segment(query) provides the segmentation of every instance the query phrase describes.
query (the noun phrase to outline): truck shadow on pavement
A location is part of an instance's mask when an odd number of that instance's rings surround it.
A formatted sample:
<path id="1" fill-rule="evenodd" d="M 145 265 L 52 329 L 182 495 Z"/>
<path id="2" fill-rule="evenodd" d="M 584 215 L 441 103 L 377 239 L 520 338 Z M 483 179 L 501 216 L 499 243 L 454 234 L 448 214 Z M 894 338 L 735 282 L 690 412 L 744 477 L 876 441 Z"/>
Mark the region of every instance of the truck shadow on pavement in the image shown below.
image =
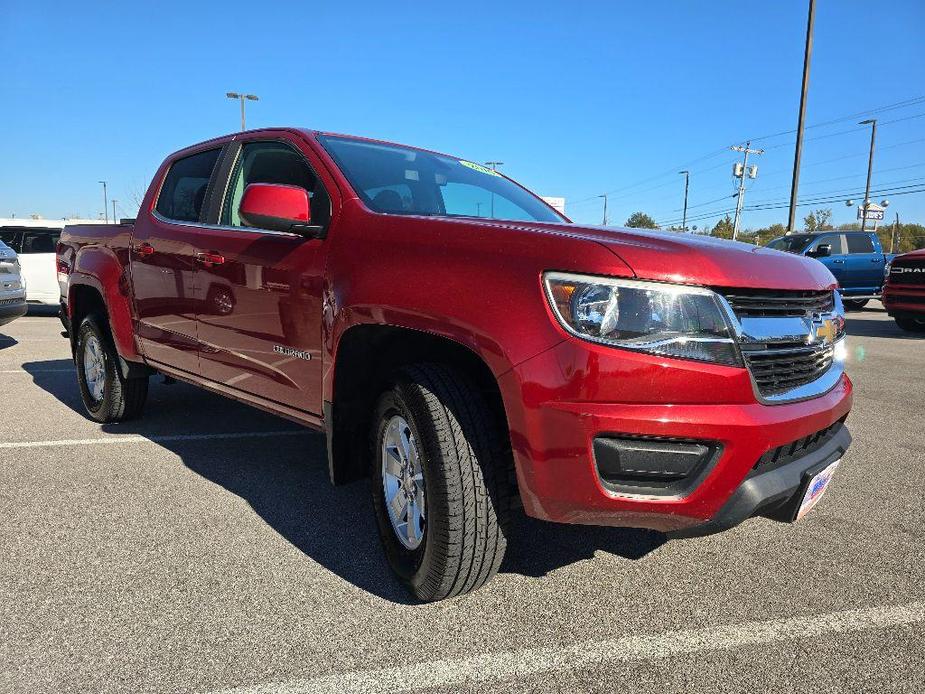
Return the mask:
<path id="1" fill-rule="evenodd" d="M 167 387 L 152 377 L 148 406 L 138 421 L 101 426 L 109 434 L 149 436 L 159 446 L 174 453 L 188 469 L 245 500 L 262 520 L 305 555 L 350 583 L 378 597 L 398 603 L 410 604 L 414 601 L 393 576 L 380 547 L 367 480 L 336 488 L 328 481 L 325 436 L 184 383 Z M 631 560 L 640 559 L 666 541 L 663 534 L 642 530 L 560 525 L 529 519 L 518 509 L 510 527 L 508 552 L 500 572 L 540 577 L 556 569 L 588 559 L 600 550 Z M 85 417 L 71 360 L 63 359 L 27 363 L 22 366 L 33 377 L 33 383 L 79 414 Z M 265 437 L 198 440 L 161 440 L 166 436 L 236 433 L 245 432 L 294 432 L 277 437 Z M 75 439 L 79 434 L 67 432 L 62 437 Z"/>
<path id="2" fill-rule="evenodd" d="M 894 321 L 880 320 L 857 318 L 849 316 L 847 323 L 847 332 L 849 336 L 864 337 L 874 337 L 907 339 L 918 340 L 925 339 L 925 333 L 916 333 L 905 331 L 898 327 Z"/>

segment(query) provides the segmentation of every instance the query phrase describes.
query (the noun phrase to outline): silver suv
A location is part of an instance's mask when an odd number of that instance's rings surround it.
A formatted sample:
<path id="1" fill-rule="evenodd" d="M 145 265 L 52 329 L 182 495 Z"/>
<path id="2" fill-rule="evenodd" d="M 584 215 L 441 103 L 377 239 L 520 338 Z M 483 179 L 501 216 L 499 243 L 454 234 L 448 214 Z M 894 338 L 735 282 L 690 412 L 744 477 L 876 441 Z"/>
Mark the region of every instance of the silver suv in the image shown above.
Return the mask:
<path id="1" fill-rule="evenodd" d="M 25 291 L 22 280 L 19 261 L 15 251 L 0 241 L 0 326 L 5 324 L 25 314 L 27 310 Z"/>

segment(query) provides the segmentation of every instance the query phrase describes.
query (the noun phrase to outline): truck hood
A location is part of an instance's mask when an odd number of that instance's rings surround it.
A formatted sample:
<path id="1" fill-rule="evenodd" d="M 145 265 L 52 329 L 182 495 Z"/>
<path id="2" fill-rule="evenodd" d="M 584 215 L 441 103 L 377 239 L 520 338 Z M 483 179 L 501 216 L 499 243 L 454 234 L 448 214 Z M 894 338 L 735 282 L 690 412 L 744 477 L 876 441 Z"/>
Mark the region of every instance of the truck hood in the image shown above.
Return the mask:
<path id="1" fill-rule="evenodd" d="M 814 259 L 738 242 L 684 233 L 564 224 L 533 224 L 488 222 L 492 225 L 597 242 L 625 262 L 638 278 L 657 281 L 714 286 L 795 290 L 813 290 L 834 288 L 838 283 L 825 266 Z M 601 272 L 596 268 L 588 267 L 588 273 Z"/>

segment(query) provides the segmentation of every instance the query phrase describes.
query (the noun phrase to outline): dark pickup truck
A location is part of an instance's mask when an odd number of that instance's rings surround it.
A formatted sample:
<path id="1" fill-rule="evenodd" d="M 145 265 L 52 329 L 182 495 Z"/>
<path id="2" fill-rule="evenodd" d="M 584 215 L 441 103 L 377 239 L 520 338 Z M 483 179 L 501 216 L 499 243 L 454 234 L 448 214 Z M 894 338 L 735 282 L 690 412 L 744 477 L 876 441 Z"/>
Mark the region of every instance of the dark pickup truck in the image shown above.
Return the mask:
<path id="1" fill-rule="evenodd" d="M 871 299 L 880 298 L 885 280 L 886 265 L 896 256 L 884 253 L 878 235 L 872 231 L 835 231 L 790 234 L 770 241 L 767 246 L 774 249 L 803 255 L 818 259 L 832 272 L 839 284 L 839 290 L 842 295 L 846 309 L 859 310 Z"/>

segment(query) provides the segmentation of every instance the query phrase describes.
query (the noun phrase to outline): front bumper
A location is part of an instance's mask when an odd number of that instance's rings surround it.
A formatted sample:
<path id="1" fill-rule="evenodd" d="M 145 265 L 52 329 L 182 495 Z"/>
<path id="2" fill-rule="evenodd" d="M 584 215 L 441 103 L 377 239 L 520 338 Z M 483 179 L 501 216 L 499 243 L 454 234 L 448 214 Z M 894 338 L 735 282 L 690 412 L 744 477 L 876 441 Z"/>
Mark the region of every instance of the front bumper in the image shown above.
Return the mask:
<path id="1" fill-rule="evenodd" d="M 852 383 L 845 375 L 825 395 L 797 402 L 772 405 L 758 404 L 746 369 L 656 357 L 568 340 L 512 369 L 499 379 L 508 417 L 521 497 L 527 515 L 556 522 L 639 527 L 679 534 L 700 534 L 721 530 L 779 503 L 781 494 L 794 491 L 793 476 L 800 477 L 806 468 L 816 463 L 816 455 L 759 481 L 753 470 L 768 451 L 812 436 L 837 424 L 845 432 L 833 437 L 832 452 L 843 453 L 851 440 L 841 423 L 851 409 Z M 602 436 L 702 442 L 720 449 L 694 487 L 666 494 L 615 491 L 602 481 L 594 457 L 594 438 Z"/>
<path id="2" fill-rule="evenodd" d="M 921 317 L 925 316 L 925 286 L 886 285 L 882 297 L 882 302 L 888 314 L 893 317 L 898 316 L 904 316 Z"/>
<path id="3" fill-rule="evenodd" d="M 0 294 L 0 325 L 6 324 L 19 317 L 26 314 L 28 307 L 23 293 L 17 296 L 13 296 Z"/>

